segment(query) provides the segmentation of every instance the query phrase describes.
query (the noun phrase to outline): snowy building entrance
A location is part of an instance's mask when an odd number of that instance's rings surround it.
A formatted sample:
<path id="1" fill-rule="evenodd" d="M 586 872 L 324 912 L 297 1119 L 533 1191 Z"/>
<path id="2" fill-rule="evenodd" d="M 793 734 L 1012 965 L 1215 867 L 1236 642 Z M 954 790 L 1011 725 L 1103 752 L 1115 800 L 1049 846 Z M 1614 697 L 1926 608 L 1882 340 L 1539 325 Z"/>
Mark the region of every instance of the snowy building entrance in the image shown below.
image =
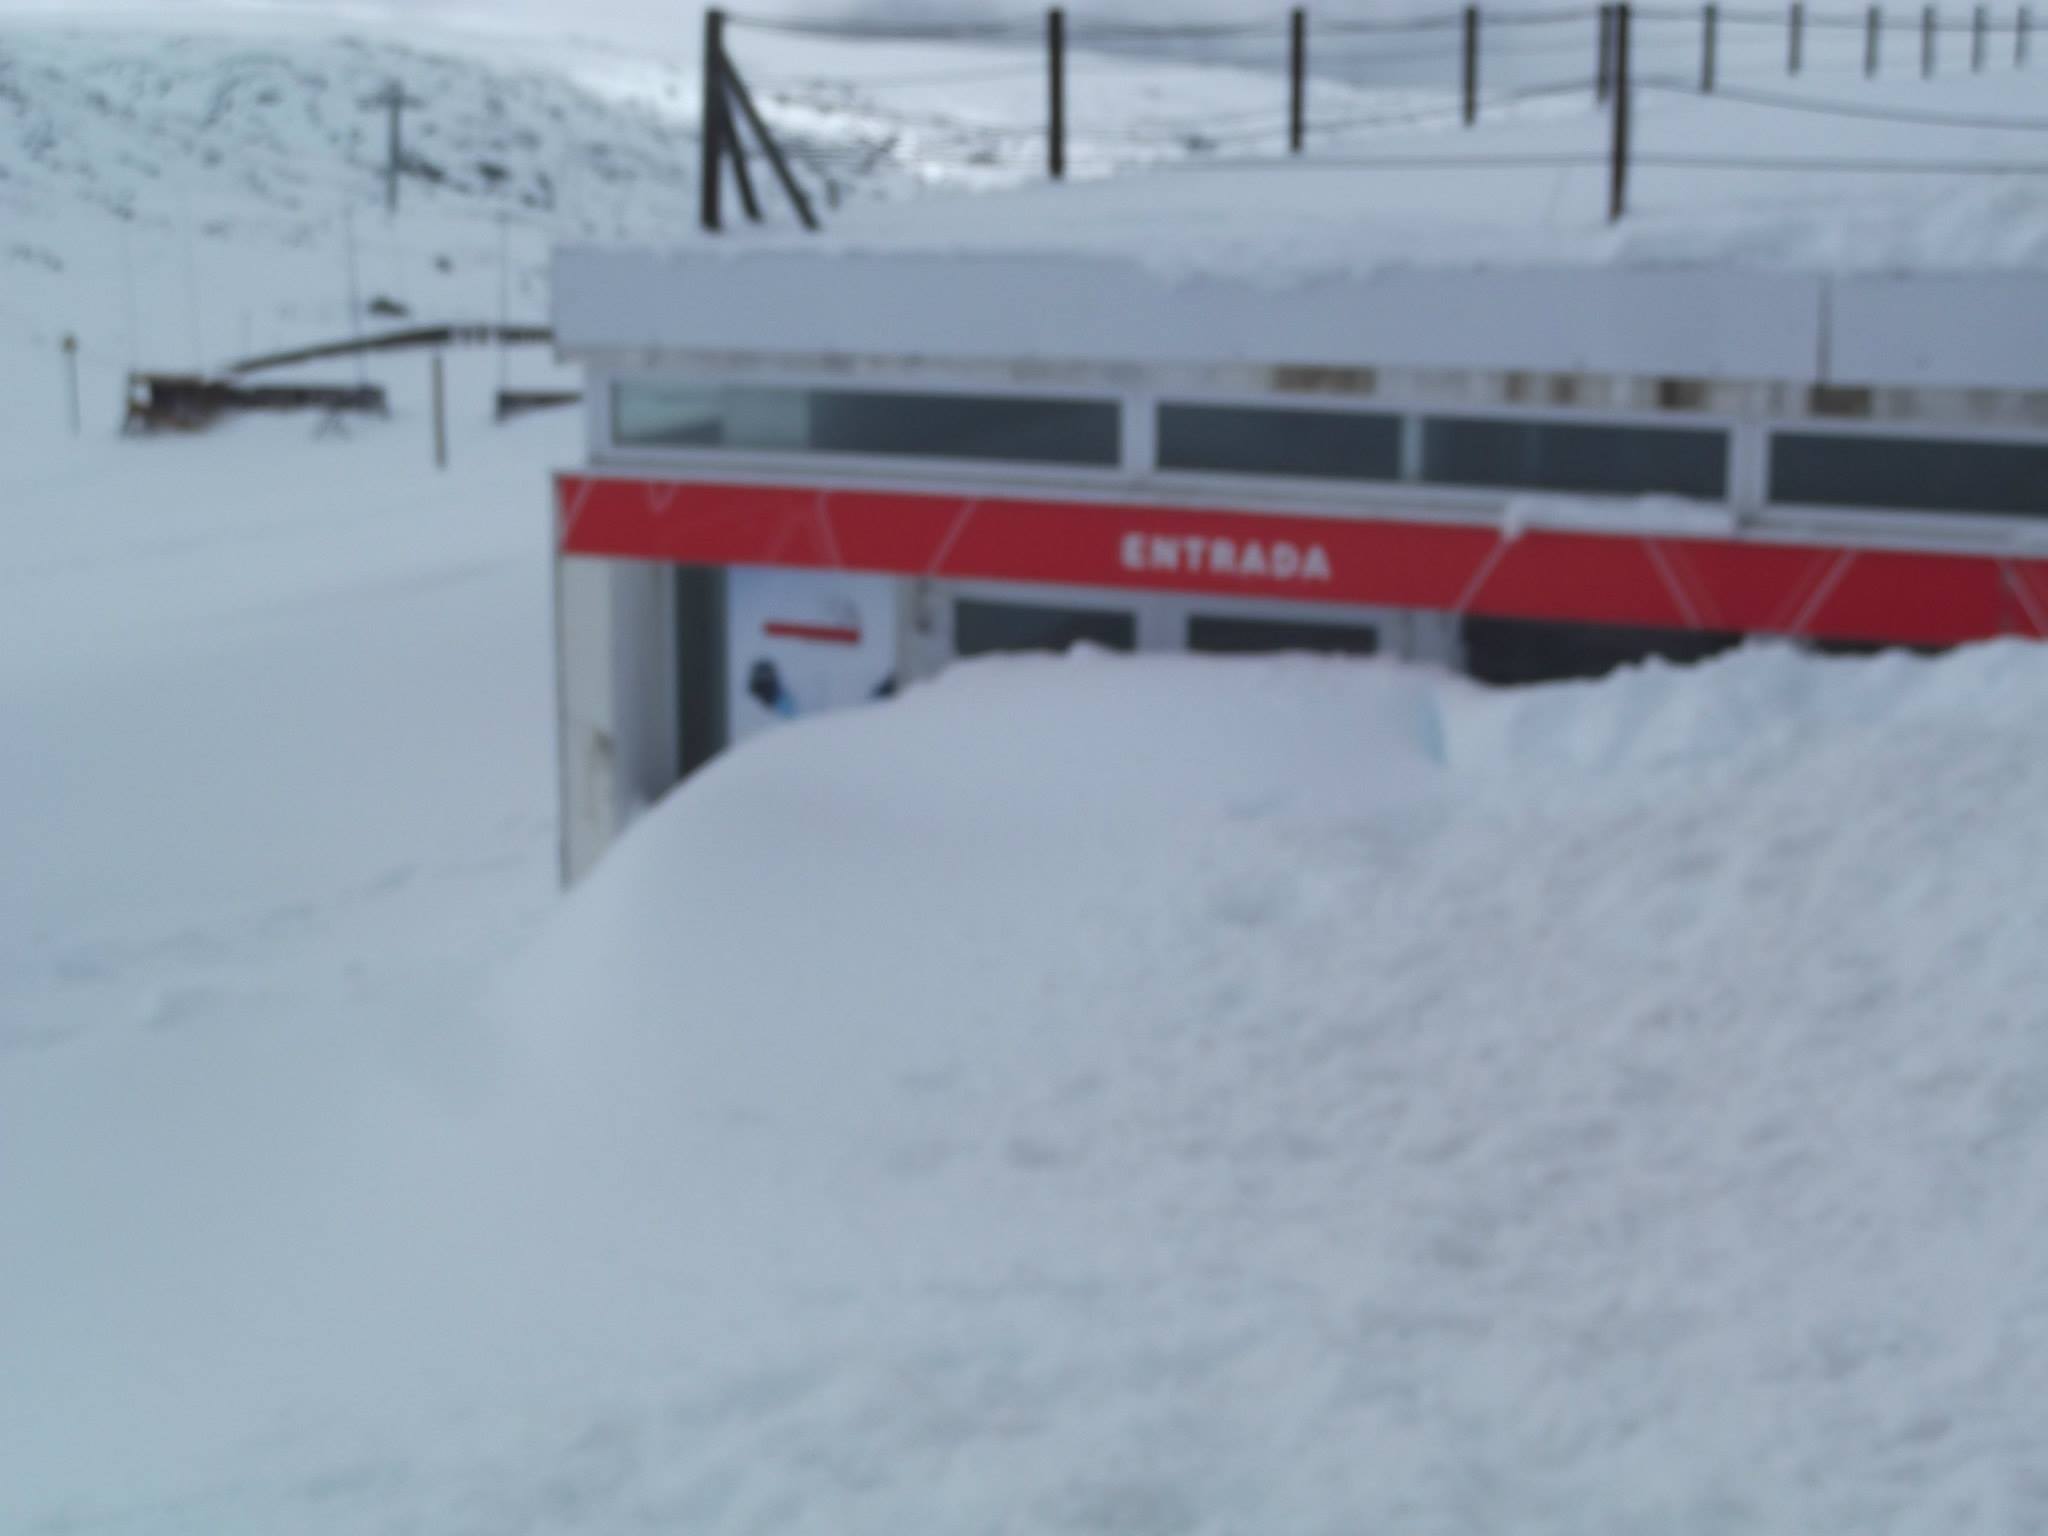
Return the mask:
<path id="1" fill-rule="evenodd" d="M 1235 276 L 1174 277 L 1099 256 L 846 252 L 826 247 L 729 255 L 572 251 L 557 260 L 557 344 L 589 372 L 589 463 L 556 485 L 564 873 L 585 870 L 637 808 L 731 743 L 789 718 L 876 698 L 966 656 L 1087 643 L 1115 650 L 1321 650 L 1425 660 L 1501 681 L 1587 673 L 1642 654 L 1698 655 L 1758 632 L 1827 644 L 1936 646 L 2048 630 L 2048 282 L 2029 277 L 1856 277 L 1708 270 L 1558 270 L 1364 273 L 1283 287 Z"/>

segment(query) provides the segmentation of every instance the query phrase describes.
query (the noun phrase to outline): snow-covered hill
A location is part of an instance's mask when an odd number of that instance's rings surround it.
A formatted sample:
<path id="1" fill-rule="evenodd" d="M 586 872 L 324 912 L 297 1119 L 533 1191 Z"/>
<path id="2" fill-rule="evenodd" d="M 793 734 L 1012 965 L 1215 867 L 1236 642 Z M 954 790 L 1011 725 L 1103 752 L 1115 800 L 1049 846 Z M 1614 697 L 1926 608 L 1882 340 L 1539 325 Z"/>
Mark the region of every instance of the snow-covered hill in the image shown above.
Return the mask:
<path id="1" fill-rule="evenodd" d="M 133 13 L 0 19 L 0 265 L 0 342 L 48 356 L 64 332 L 78 334 L 98 391 L 129 367 L 212 367 L 230 358 L 339 334 L 399 309 L 421 318 L 542 318 L 547 250 L 561 238 L 687 239 L 694 229 L 698 82 L 692 28 L 678 25 L 666 51 L 384 22 L 183 7 Z M 901 197 L 935 185 L 997 186 L 1031 178 L 1041 168 L 1042 64 L 1029 49 L 934 43 L 841 44 L 812 39 L 754 35 L 735 48 L 817 199 Z M 1280 121 L 1280 86 L 1271 72 L 1153 60 L 1076 60 L 1075 166 L 1085 173 L 1204 151 L 1204 122 Z M 385 213 L 386 113 L 374 99 L 394 84 L 407 95 L 399 214 Z M 1415 98 L 1331 87 L 1331 109 Z"/>

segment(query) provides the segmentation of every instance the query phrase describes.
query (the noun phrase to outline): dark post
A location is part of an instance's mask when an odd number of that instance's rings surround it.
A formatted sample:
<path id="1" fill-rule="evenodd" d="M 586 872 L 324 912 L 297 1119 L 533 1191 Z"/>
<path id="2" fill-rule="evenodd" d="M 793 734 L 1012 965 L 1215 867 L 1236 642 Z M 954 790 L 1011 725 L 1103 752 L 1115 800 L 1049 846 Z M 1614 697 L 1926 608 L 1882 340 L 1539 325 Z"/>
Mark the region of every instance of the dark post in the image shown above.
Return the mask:
<path id="1" fill-rule="evenodd" d="M 724 100 L 723 32 L 725 19 L 722 9 L 708 8 L 704 18 L 702 100 L 700 115 L 700 227 L 708 233 L 721 230 L 721 191 L 724 117 L 720 110 Z"/>
<path id="2" fill-rule="evenodd" d="M 1865 62 L 1865 77 L 1874 77 L 1879 73 L 1881 40 L 1882 12 L 1880 5 L 1870 5 L 1866 15 Z"/>
<path id="3" fill-rule="evenodd" d="M 398 206 L 400 166 L 402 162 L 402 114 L 404 98 L 402 89 L 395 80 L 391 85 L 387 96 L 388 116 L 387 160 L 387 212 L 395 216 Z"/>
<path id="4" fill-rule="evenodd" d="M 2023 67 L 2027 61 L 2028 40 L 2030 25 L 2030 17 L 2028 7 L 2022 4 L 2017 11 L 2015 21 L 2015 40 L 2014 61 L 2016 67 Z"/>
<path id="5" fill-rule="evenodd" d="M 730 75 L 728 71 L 717 98 L 716 114 L 720 139 L 727 148 L 742 208 L 750 222 L 762 222 L 762 211 L 756 195 L 747 161 L 745 144 L 738 131 L 729 86 Z"/>
<path id="6" fill-rule="evenodd" d="M 75 334 L 68 333 L 63 337 L 61 348 L 66 361 L 68 389 L 68 417 L 71 435 L 75 437 L 81 433 L 81 422 L 78 372 L 78 343 Z"/>
<path id="7" fill-rule="evenodd" d="M 1702 7 L 1702 32 L 1700 89 L 1703 94 L 1711 94 L 1715 87 L 1718 18 L 1718 6 L 1710 1 Z"/>
<path id="8" fill-rule="evenodd" d="M 1985 7 L 1980 4 L 1974 8 L 1972 18 L 1972 72 L 1981 72 L 1984 64 L 1987 20 Z"/>
<path id="9" fill-rule="evenodd" d="M 1802 62 L 1804 6 L 1799 0 L 1793 0 L 1788 11 L 1788 74 L 1796 76 L 1800 73 Z"/>
<path id="10" fill-rule="evenodd" d="M 1305 140 L 1305 105 L 1307 34 L 1306 11 L 1301 7 L 1295 7 L 1290 14 L 1290 102 L 1289 117 L 1290 151 L 1297 154 L 1303 152 Z"/>
<path id="11" fill-rule="evenodd" d="M 442 352 L 437 349 L 431 356 L 432 417 L 436 468 L 446 469 L 448 460 L 446 423 L 444 361 Z"/>
<path id="12" fill-rule="evenodd" d="M 1931 78 L 1935 72 L 1936 52 L 1936 12 L 1933 5 L 1923 6 L 1922 25 L 1922 78 Z"/>
<path id="13" fill-rule="evenodd" d="M 1604 3 L 1599 7 L 1595 81 L 1596 101 L 1605 103 L 1609 98 L 1610 93 L 1614 24 L 1614 4 Z"/>
<path id="14" fill-rule="evenodd" d="M 1049 174 L 1054 179 L 1063 179 L 1065 166 L 1064 11 L 1056 6 L 1047 12 L 1047 34 L 1049 81 L 1049 119 L 1048 154 Z"/>
<path id="15" fill-rule="evenodd" d="M 1619 221 L 1626 209 L 1626 198 L 1629 146 L 1630 83 L 1629 5 L 1624 1 L 1612 6 L 1611 34 L 1613 53 L 1610 221 Z"/>
<path id="16" fill-rule="evenodd" d="M 730 120 L 730 104 L 736 102 L 768 159 L 770 165 L 805 229 L 815 231 L 820 227 L 811 204 L 794 176 L 778 142 L 757 109 L 743 80 L 728 58 L 724 62 L 724 80 L 727 98 L 727 115 Z M 744 161 L 739 149 L 739 137 L 735 126 L 732 137 L 735 148 L 735 165 L 741 168 L 744 187 Z"/>
<path id="17" fill-rule="evenodd" d="M 1468 127 L 1476 122 L 1478 107 L 1477 97 L 1479 52 L 1479 7 L 1475 4 L 1468 4 L 1463 10 L 1463 64 L 1462 68 L 1463 120 Z"/>

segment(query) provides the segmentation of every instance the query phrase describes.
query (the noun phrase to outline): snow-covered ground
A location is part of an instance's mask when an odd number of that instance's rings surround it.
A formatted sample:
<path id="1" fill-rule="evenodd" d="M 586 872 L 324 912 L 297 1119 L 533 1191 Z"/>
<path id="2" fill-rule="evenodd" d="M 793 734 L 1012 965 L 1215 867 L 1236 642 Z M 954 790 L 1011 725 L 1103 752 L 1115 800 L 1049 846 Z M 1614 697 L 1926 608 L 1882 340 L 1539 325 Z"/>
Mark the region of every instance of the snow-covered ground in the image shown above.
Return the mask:
<path id="1" fill-rule="evenodd" d="M 560 376 L 539 356 L 454 355 L 452 466 L 432 469 L 421 357 L 372 361 L 395 414 L 330 436 L 302 417 L 143 441 L 115 436 L 125 368 L 194 365 L 346 330 L 351 288 L 431 318 L 537 318 L 550 239 L 673 231 L 690 216 L 689 54 L 187 8 L 93 22 L 73 9 L 0 35 L 0 1138 L 0 1533 L 1000 1532 L 2035 1533 L 2048 1526 L 2048 1040 L 2040 1007 L 2048 656 L 2003 646 L 1936 661 L 1816 662 L 1778 649 L 1513 696 L 1372 664 L 1074 659 L 973 665 L 892 704 L 769 733 L 657 810 L 566 908 L 555 891 L 545 472 L 580 456 L 574 412 L 491 426 L 490 389 Z M 862 187 L 898 204 L 894 238 L 960 240 L 961 218 L 904 198 L 938 174 L 914 128 L 987 143 L 1007 54 L 879 48 L 853 102 L 829 100 L 833 52 L 748 39 L 746 61 L 811 144 L 893 144 Z M 1915 250 L 2009 265 L 2037 262 L 2036 201 L 1904 178 L 1810 219 L 1814 190 L 1731 182 L 1714 251 L 1772 262 Z M 1083 241 L 1151 200 L 1161 237 L 1237 173 L 1193 171 L 973 199 L 995 238 L 1035 206 Z M 1125 162 L 1186 102 L 1260 113 L 1267 76 L 1093 59 Z M 427 99 L 413 127 L 442 174 L 383 219 L 370 91 L 394 75 Z M 1589 108 L 1531 104 L 1525 122 L 1430 141 L 1595 133 Z M 2028 80 L 1914 90 L 1917 104 L 2019 113 Z M 1644 135 L 1708 133 L 1716 105 L 1646 102 Z M 1481 246 L 1496 192 L 1474 171 L 1447 218 Z M 81 336 L 83 433 L 67 435 L 59 336 Z M 1572 180 L 1552 190 L 1577 252 L 1603 238 Z M 1641 252 L 1689 250 L 1648 181 Z M 1396 228 L 1418 205 L 1372 199 L 1329 181 Z M 1323 254 L 1353 224 L 1297 228 Z"/>
<path id="2" fill-rule="evenodd" d="M 258 921 L 360 950 L 357 976 L 298 960 L 237 998 L 239 933 L 193 927 L 184 957 L 208 982 L 125 1028 L 7 1056 L 0 1469 L 19 1531 L 899 1531 L 907 1527 L 1084 1532 L 2035 1532 L 2048 1515 L 2037 1409 L 2048 1379 L 2048 1040 L 2040 1013 L 2048 656 L 2000 646 L 1939 661 L 1822 662 L 1764 648 L 1706 667 L 1505 696 L 1370 663 L 1076 659 L 977 664 L 887 706 L 804 722 L 739 750 L 649 818 L 473 1012 L 478 965 L 411 970 L 405 943 L 460 948 L 478 896 L 538 883 L 537 836 L 506 832 L 492 881 L 449 847 L 484 808 L 403 838 L 411 874 Z M 331 788 L 327 839 L 368 861 L 381 827 Z M 401 759 L 421 775 L 474 767 L 424 720 Z"/>

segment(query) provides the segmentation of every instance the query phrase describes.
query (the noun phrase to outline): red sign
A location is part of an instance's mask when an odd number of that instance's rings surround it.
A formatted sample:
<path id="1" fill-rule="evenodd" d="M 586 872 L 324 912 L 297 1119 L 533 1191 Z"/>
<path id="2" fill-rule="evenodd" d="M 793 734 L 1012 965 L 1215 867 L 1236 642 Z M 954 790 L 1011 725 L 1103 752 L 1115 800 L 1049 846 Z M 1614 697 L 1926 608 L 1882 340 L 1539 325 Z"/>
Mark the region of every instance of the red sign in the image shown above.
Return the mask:
<path id="1" fill-rule="evenodd" d="M 1407 607 L 1477 615 L 1942 645 L 1999 635 L 2048 636 L 2048 560 L 1772 543 L 1746 539 L 1536 529 L 1512 535 L 1493 526 L 1174 508 L 1138 504 L 563 475 L 557 481 L 557 543 L 562 553 L 694 564 L 777 566 Z"/>

